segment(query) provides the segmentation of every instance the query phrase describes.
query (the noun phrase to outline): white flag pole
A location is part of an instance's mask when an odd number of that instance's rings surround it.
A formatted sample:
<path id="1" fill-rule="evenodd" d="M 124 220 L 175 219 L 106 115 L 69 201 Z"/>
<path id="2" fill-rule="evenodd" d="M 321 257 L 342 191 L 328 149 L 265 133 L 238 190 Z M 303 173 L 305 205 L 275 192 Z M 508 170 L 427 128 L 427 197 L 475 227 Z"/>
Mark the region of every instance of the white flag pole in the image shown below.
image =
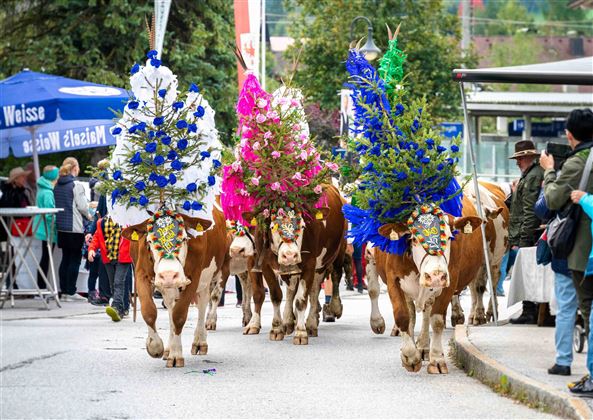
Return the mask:
<path id="1" fill-rule="evenodd" d="M 171 0 L 155 0 L 154 3 L 155 29 L 155 45 L 154 47 L 158 53 L 158 57 L 160 60 L 162 53 L 165 33 L 171 4 Z"/>

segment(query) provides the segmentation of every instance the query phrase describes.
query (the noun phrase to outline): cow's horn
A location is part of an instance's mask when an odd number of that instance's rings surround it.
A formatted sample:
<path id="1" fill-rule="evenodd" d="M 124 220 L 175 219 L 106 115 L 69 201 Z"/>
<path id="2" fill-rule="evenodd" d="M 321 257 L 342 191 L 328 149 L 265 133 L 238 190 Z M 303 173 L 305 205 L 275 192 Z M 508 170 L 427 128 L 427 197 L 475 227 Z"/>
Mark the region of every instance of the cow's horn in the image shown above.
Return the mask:
<path id="1" fill-rule="evenodd" d="M 388 24 L 386 22 L 386 25 L 388 33 L 388 39 L 391 40 L 392 40 L 392 33 Z"/>
<path id="2" fill-rule="evenodd" d="M 393 38 L 391 39 L 397 39 L 397 37 L 399 33 L 401 25 L 401 22 L 400 22 L 397 27 L 393 35 Z"/>

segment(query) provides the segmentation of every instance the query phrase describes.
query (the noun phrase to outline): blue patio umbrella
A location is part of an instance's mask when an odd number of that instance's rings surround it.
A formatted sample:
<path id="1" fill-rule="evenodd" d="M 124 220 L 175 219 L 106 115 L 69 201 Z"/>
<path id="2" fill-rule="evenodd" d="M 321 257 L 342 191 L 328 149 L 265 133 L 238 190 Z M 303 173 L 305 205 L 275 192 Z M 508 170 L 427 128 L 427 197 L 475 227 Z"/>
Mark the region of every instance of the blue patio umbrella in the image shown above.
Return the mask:
<path id="1" fill-rule="evenodd" d="M 115 139 L 111 134 L 109 128 L 113 125 L 114 111 L 121 111 L 129 98 L 128 93 L 123 89 L 31 71 L 27 69 L 0 82 L 0 158 L 6 158 L 11 151 L 16 157 L 33 156 L 35 172 L 39 177 L 38 155 L 74 150 L 115 145 Z"/>

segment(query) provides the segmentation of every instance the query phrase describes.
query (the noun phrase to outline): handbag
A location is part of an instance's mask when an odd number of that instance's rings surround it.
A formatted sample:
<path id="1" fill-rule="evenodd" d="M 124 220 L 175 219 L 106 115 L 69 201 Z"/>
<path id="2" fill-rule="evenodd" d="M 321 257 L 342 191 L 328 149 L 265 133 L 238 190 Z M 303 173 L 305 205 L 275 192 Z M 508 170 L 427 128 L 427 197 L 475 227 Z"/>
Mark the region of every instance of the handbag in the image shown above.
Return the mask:
<path id="1" fill-rule="evenodd" d="M 549 246 L 547 242 L 546 232 L 544 232 L 538 240 L 536 246 L 536 261 L 538 265 L 546 265 L 552 262 L 552 254 Z"/>
<path id="2" fill-rule="evenodd" d="M 32 222 L 30 225 L 31 218 L 26 217 L 24 218 L 15 218 L 13 223 L 11 225 L 11 235 L 17 237 L 24 233 L 25 236 L 32 236 Z"/>
<path id="3" fill-rule="evenodd" d="M 548 243 L 553 256 L 559 259 L 567 259 L 573 248 L 576 235 L 578 222 L 582 211 L 581 206 L 570 203 L 564 212 L 558 214 L 549 224 L 547 229 Z M 584 191 L 587 185 L 590 173 L 593 163 L 593 148 L 591 148 L 579 185 L 579 190 Z"/>

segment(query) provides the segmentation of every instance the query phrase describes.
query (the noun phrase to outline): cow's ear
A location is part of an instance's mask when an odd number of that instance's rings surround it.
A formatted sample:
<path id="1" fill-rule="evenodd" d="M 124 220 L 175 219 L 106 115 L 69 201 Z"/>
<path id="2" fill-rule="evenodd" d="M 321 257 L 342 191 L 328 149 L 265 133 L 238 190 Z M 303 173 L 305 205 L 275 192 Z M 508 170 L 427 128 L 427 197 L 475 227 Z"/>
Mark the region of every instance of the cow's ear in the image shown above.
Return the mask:
<path id="1" fill-rule="evenodd" d="M 476 229 L 480 227 L 484 220 L 476 216 L 468 216 L 466 217 L 456 218 L 453 225 L 455 229 L 459 230 L 462 233 L 466 234 L 470 234 Z"/>
<path id="2" fill-rule="evenodd" d="M 503 207 L 499 207 L 495 210 L 485 209 L 485 215 L 487 219 L 492 220 L 496 219 L 502 212 L 503 211 Z"/>
<path id="3" fill-rule="evenodd" d="M 323 221 L 326 220 L 329 215 L 330 211 L 329 207 L 322 207 L 314 210 L 315 218 L 315 219 L 319 221 Z"/>
<path id="4" fill-rule="evenodd" d="M 130 226 L 123 229 L 122 234 L 123 237 L 131 241 L 138 241 L 142 235 L 146 235 L 147 221 L 145 221 L 139 224 Z"/>
<path id="5" fill-rule="evenodd" d="M 391 240 L 395 241 L 401 239 L 405 235 L 409 233 L 409 230 L 405 224 L 401 223 L 390 223 L 381 226 L 378 231 L 381 235 Z"/>
<path id="6" fill-rule="evenodd" d="M 196 217 L 186 216 L 188 215 L 181 214 L 184 221 L 186 231 L 191 229 L 198 232 L 202 232 L 208 229 L 212 225 L 212 221 Z"/>

